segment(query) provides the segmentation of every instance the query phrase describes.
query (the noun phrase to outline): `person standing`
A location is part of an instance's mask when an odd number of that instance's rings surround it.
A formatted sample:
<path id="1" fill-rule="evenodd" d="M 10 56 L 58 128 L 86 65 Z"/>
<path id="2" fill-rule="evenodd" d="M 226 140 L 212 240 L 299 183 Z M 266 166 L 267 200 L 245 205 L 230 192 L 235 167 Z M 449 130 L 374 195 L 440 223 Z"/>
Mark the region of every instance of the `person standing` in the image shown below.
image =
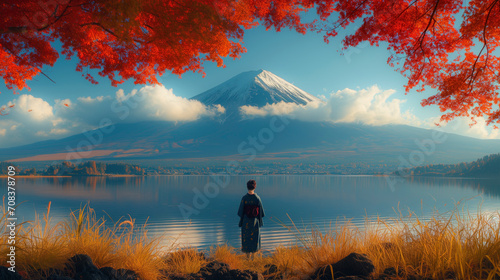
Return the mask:
<path id="1" fill-rule="evenodd" d="M 261 199 L 255 192 L 256 186 L 256 180 L 248 180 L 247 185 L 248 193 L 242 197 L 238 212 L 238 216 L 240 217 L 239 227 L 241 227 L 242 251 L 247 254 L 247 258 L 253 258 L 254 253 L 260 250 L 261 246 L 261 240 L 260 229 L 263 225 L 263 218 L 265 215 Z"/>

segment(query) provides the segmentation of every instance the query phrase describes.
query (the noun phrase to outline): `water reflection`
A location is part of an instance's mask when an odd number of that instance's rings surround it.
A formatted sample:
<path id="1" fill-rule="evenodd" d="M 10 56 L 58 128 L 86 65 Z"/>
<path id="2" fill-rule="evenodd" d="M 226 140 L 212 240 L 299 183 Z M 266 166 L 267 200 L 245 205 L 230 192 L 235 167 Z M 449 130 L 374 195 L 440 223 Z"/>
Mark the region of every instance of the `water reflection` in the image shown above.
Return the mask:
<path id="1" fill-rule="evenodd" d="M 477 191 L 477 193 L 483 193 L 490 197 L 500 197 L 500 182 L 495 179 L 489 179 L 467 178 L 455 178 L 433 177 L 412 177 L 407 180 L 411 183 L 415 183 L 422 184 L 429 187 L 445 187 L 449 185 L 453 185 L 461 189 L 471 189 Z"/>
<path id="2" fill-rule="evenodd" d="M 467 206 L 474 212 L 480 204 L 484 211 L 496 211 L 500 205 L 500 188 L 495 180 L 415 177 L 390 188 L 385 177 L 365 176 L 302 176 L 235 176 L 230 178 L 229 183 L 216 197 L 210 199 L 207 207 L 188 221 L 184 221 L 178 207 L 179 203 L 193 206 L 194 189 L 203 190 L 203 186 L 212 180 L 207 176 L 103 177 L 44 178 L 26 179 L 19 178 L 17 197 L 18 201 L 26 201 L 18 208 L 18 217 L 27 220 L 33 219 L 35 210 L 39 213 L 45 212 L 48 201 L 52 202 L 51 212 L 55 219 L 63 219 L 67 217 L 70 210 L 76 210 L 89 201 L 98 214 L 107 213 L 114 221 L 130 214 L 140 225 L 148 220 L 149 230 L 152 234 L 164 234 L 166 246 L 176 237 L 181 244 L 205 248 L 216 243 L 227 243 L 239 248 L 239 231 L 236 213 L 241 198 L 246 192 L 246 181 L 252 178 L 258 181 L 257 192 L 262 198 L 267 214 L 262 231 L 263 235 L 263 249 L 270 250 L 279 244 L 286 244 L 295 240 L 293 235 L 276 221 L 280 220 L 289 224 L 288 214 L 301 229 L 316 226 L 322 231 L 330 226 L 330 222 L 339 219 L 352 219 L 353 224 L 363 227 L 366 216 L 394 217 L 399 207 L 405 214 L 409 208 L 420 216 L 429 215 L 435 208 L 442 212 L 451 210 L 457 201 L 468 199 Z M 6 179 L 1 179 L 4 186 Z"/>

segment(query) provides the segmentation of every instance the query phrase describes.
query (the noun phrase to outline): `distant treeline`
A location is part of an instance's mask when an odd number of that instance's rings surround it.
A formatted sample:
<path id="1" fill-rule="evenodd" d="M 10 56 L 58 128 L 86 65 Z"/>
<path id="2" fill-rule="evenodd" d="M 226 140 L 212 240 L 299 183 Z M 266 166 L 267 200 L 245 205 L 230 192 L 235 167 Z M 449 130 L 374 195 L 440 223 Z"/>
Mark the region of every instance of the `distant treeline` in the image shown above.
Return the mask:
<path id="1" fill-rule="evenodd" d="M 500 178 L 500 154 L 491 154 L 493 155 L 488 155 L 475 161 L 469 163 L 449 164 L 439 164 L 429 165 L 406 169 L 401 172 L 396 171 L 395 174 L 403 175 L 402 173 L 410 175 L 415 175 L 419 176 L 426 175 L 451 176 L 462 177 L 475 177 L 496 178 Z"/>
<path id="2" fill-rule="evenodd" d="M 0 162 L 0 174 L 7 175 L 8 166 L 15 166 L 17 175 L 35 175 L 58 176 L 72 176 L 95 175 L 143 175 L 147 172 L 138 165 L 123 163 L 109 163 L 90 161 L 84 162 L 76 165 L 70 162 L 65 161 L 61 163 L 49 166 L 43 170 L 38 170 L 35 168 L 29 168 L 23 169 L 11 163 L 5 162 Z"/>
<path id="3" fill-rule="evenodd" d="M 19 168 L 13 164 L 8 162 L 0 162 L 0 175 L 7 175 L 8 173 L 8 167 L 10 166 L 14 166 L 16 169 L 16 174 L 20 173 L 19 172 Z"/>

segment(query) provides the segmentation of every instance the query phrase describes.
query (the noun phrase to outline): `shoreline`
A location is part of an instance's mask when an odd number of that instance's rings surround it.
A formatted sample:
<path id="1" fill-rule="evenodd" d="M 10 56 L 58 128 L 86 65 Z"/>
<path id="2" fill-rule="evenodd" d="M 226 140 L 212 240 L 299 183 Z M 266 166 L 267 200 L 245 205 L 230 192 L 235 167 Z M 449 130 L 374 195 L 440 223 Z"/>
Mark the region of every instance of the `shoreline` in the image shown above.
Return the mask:
<path id="1" fill-rule="evenodd" d="M 16 175 L 12 176 L 6 175 L 0 175 L 0 178 L 16 177 L 17 178 L 59 178 L 82 177 L 147 177 L 170 176 L 210 176 L 210 174 L 168 174 L 146 175 L 120 174 L 89 175 L 64 175 L 60 176 L 56 175 Z M 295 174 L 267 174 L 251 173 L 246 174 L 234 174 L 228 176 L 347 176 L 345 177 L 354 176 L 363 176 L 386 177 L 391 175 L 381 174 L 320 174 L 303 174 L 299 173 Z"/>
<path id="2" fill-rule="evenodd" d="M 216 280 L 223 279 L 242 280 L 257 279 L 378 280 L 431 280 L 454 279 L 487 280 L 495 278 L 500 270 L 500 236 L 494 234 L 485 236 L 484 233 L 490 231 L 494 233 L 500 231 L 500 212 L 471 214 L 461 218 L 458 208 L 444 216 L 434 212 L 432 219 L 419 220 L 417 216 L 412 220 L 400 219 L 393 226 L 383 219 L 378 221 L 378 226 L 384 226 L 386 230 L 370 230 L 365 232 L 348 222 L 339 224 L 325 232 L 314 230 L 307 232 L 291 229 L 296 235 L 297 244 L 276 248 L 267 255 L 261 250 L 250 260 L 236 248 L 229 245 L 216 245 L 207 252 L 191 247 L 165 252 L 164 236 L 146 236 L 142 229 L 148 229 L 146 225 L 137 227 L 131 217 L 118 223 L 106 222 L 95 215 L 92 208 L 85 206 L 70 214 L 67 220 L 44 228 L 44 221 L 50 221 L 50 203 L 43 219 L 37 219 L 32 223 L 18 224 L 19 228 L 28 233 L 21 242 L 34 245 L 15 253 L 19 262 L 15 270 L 20 272 L 18 279 L 45 279 L 60 276 L 67 280 L 89 279 L 116 280 L 167 280 Z M 0 248 L 1 257 L 0 274 L 5 270 L 9 248 Z M 67 265 L 74 265 L 78 270 L 65 272 Z M 0 237 L 0 243 L 7 244 L 8 236 L 4 235 Z M 8 215 L 0 216 L 0 223 L 6 224 Z M 40 262 L 39 255 L 49 256 Z M 411 228 L 416 230 L 406 231 L 402 228 Z M 176 245 L 175 240 L 167 246 Z"/>

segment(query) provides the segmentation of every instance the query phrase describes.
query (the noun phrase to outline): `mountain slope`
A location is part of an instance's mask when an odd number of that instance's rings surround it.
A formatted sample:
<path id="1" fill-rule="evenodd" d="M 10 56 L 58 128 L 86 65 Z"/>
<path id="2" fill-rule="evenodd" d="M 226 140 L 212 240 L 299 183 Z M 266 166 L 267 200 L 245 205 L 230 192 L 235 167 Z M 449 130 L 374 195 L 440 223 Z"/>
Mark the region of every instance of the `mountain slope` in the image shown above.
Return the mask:
<path id="1" fill-rule="evenodd" d="M 225 107 L 229 111 L 236 111 L 240 107 L 246 105 L 261 107 L 270 104 L 281 102 L 290 102 L 304 105 L 310 102 L 321 102 L 319 99 L 268 71 L 264 70 L 252 71 L 242 73 L 215 87 L 193 97 L 192 99 L 198 100 L 206 105 L 212 105 L 219 104 Z"/>
<path id="2" fill-rule="evenodd" d="M 261 131 L 269 131 L 272 118 L 259 118 L 255 119 L 229 122 L 220 122 L 210 119 L 181 124 L 175 124 L 163 122 L 144 122 L 133 124 L 116 124 L 113 133 L 103 135 L 102 141 L 90 147 L 95 154 L 76 149 L 89 142 L 88 135 L 98 135 L 99 131 L 76 135 L 62 139 L 36 143 L 16 148 L 0 149 L 0 161 L 13 160 L 21 161 L 42 160 L 46 161 L 68 159 L 59 157 L 59 153 L 64 155 L 73 149 L 73 154 L 70 159 L 75 159 L 79 157 L 103 160 L 150 159 L 159 159 L 174 160 L 183 159 L 195 161 L 204 159 L 217 160 L 237 159 L 242 160 L 250 159 L 254 153 L 257 161 L 290 161 L 334 163 L 350 162 L 399 164 L 401 158 L 410 161 L 409 156 L 420 150 L 416 142 L 432 138 L 432 130 L 421 129 L 404 125 L 391 125 L 378 127 L 356 124 L 334 124 L 326 122 L 307 122 L 292 120 L 281 131 L 272 133 L 272 137 L 265 136 Z M 422 164 L 443 163 L 454 163 L 464 161 L 470 161 L 482 156 L 500 151 L 500 140 L 481 140 L 452 134 L 448 134 L 445 143 L 437 144 L 434 152 L 424 157 Z M 278 121 L 277 126 L 282 126 Z"/>

